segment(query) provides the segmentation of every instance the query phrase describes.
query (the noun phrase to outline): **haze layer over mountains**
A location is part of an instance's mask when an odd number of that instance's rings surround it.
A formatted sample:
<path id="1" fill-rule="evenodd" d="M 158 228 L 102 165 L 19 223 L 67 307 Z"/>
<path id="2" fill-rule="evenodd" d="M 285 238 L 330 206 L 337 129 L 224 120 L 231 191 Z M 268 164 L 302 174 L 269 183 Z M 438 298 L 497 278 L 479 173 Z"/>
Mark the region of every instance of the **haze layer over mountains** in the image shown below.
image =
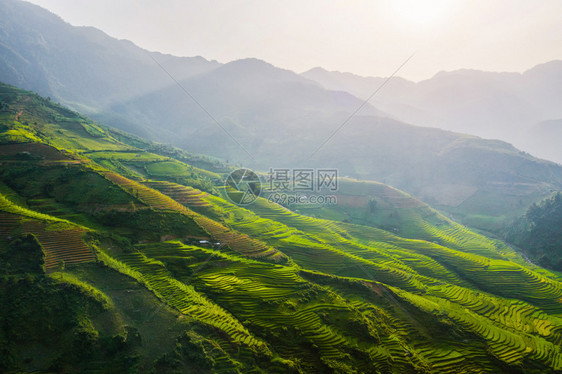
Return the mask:
<path id="1" fill-rule="evenodd" d="M 438 73 L 433 78 L 416 83 L 400 78 L 394 78 L 384 87 L 384 92 L 374 97 L 371 103 L 376 107 L 404 122 L 477 135 L 482 137 L 505 140 L 536 156 L 562 163 L 562 149 L 559 145 L 562 138 L 562 61 L 552 61 L 535 67 L 523 73 L 500 73 L 471 70 L 462 70 Z M 385 78 L 361 77 L 350 73 L 330 72 L 320 68 L 314 68 L 301 75 L 319 83 L 327 89 L 347 91 L 360 98 L 367 98 L 372 94 L 374 87 L 381 85 Z"/>

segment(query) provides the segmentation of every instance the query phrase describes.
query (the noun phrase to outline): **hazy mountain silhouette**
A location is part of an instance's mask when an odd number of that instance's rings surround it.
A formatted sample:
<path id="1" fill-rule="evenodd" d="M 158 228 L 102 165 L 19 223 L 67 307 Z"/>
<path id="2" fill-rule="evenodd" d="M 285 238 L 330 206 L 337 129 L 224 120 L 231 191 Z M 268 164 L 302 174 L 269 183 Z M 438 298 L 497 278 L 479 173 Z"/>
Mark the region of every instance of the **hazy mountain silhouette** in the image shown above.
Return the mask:
<path id="1" fill-rule="evenodd" d="M 243 142 L 246 147 L 253 148 L 252 144 L 259 144 L 263 137 L 268 137 L 293 135 L 305 129 L 315 129 L 319 135 L 326 132 L 324 129 L 334 115 L 353 112 L 363 101 L 346 92 L 328 91 L 290 71 L 277 68 L 270 64 L 256 59 L 245 59 L 226 64 L 205 74 L 198 75 L 181 81 L 181 87 L 172 82 L 169 87 L 127 101 L 114 104 L 109 110 L 146 125 L 148 131 L 154 130 L 154 124 L 164 123 L 157 130 L 159 139 L 181 146 L 187 145 L 205 149 L 216 144 L 217 140 L 208 139 L 210 143 L 201 142 L 202 137 L 216 138 L 225 135 L 222 126 L 237 134 L 236 138 Z M 227 137 L 222 149 L 214 151 L 221 157 L 240 159 L 237 154 L 240 148 L 236 143 Z M 374 115 L 382 113 L 367 104 L 362 113 Z M 187 90 L 198 102 L 193 101 L 181 88 Z M 231 153 L 225 152 L 229 146 L 234 146 Z M 192 138 L 197 135 L 198 141 Z M 212 114 L 212 118 L 204 111 Z"/>
<path id="2" fill-rule="evenodd" d="M 529 149 L 533 149 L 535 154 L 546 159 L 562 161 L 562 119 L 557 119 L 553 120 L 549 120 L 540 122 L 527 130 L 527 138 L 526 145 Z"/>
<path id="3" fill-rule="evenodd" d="M 430 79 L 415 83 L 399 78 L 393 78 L 373 100 L 372 104 L 400 120 L 414 124 L 435 127 L 509 141 L 529 152 L 542 157 L 548 157 L 555 161 L 562 162 L 562 157 L 553 152 L 545 152 L 543 145 L 552 148 L 557 138 L 548 139 L 532 130 L 535 124 L 542 121 L 562 118 L 562 61 L 553 61 L 535 67 L 523 73 L 497 73 L 463 69 L 450 72 L 440 72 Z M 362 77 L 348 73 L 330 72 L 320 68 L 314 68 L 301 75 L 319 83 L 327 89 L 344 90 L 365 99 L 383 82 L 384 78 Z"/>
<path id="4" fill-rule="evenodd" d="M 49 96 L 74 107 L 83 109 L 88 113 L 98 112 L 106 106 L 117 101 L 127 100 L 140 94 L 153 91 L 169 84 L 167 78 L 151 58 L 149 52 L 139 48 L 130 41 L 115 39 L 92 27 L 75 27 L 66 23 L 59 17 L 33 4 L 14 0 L 3 0 L 0 4 L 0 74 L 2 81 Z M 179 80 L 195 74 L 206 72 L 220 65 L 215 61 L 208 61 L 201 57 L 178 57 L 156 53 L 151 53 Z"/>

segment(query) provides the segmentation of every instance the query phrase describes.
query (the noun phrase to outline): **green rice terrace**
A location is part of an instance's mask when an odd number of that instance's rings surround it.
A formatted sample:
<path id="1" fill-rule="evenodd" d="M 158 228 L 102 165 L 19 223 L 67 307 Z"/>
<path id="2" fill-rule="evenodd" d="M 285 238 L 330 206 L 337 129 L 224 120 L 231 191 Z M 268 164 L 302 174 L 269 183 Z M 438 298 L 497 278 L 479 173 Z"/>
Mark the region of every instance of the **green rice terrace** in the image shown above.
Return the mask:
<path id="1" fill-rule="evenodd" d="M 0 373 L 32 372 L 285 373 L 562 373 L 562 276 L 529 263 L 505 243 L 486 237 L 458 224 L 414 198 L 385 184 L 347 180 L 342 190 L 368 188 L 370 199 L 342 198 L 343 208 L 299 207 L 294 211 L 261 198 L 244 208 L 227 201 L 222 183 L 230 167 L 217 164 L 208 170 L 185 162 L 192 157 L 105 127 L 30 92 L 0 84 L 0 325 Z"/>

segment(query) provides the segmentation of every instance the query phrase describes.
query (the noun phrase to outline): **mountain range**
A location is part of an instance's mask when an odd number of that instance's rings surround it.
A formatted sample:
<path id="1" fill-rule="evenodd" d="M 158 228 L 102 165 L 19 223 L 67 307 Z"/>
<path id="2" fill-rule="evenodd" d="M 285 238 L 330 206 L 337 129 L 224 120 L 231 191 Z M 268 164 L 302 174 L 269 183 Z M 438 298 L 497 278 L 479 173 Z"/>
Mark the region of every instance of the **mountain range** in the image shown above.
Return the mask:
<path id="1" fill-rule="evenodd" d="M 526 123 L 541 120 L 528 108 L 539 103 L 521 105 L 522 98 L 507 92 L 517 86 L 518 93 L 526 89 L 529 96 L 544 98 L 540 107 L 546 117 L 558 118 L 556 74 L 559 64 L 554 62 L 531 70 L 523 75 L 465 71 L 439 74 L 432 80 L 416 84 L 399 78 L 392 79 L 372 104 L 365 104 L 361 97 L 381 80 L 315 70 L 299 75 L 256 59 L 241 60 L 223 64 L 200 57 L 177 57 L 144 50 L 125 40 L 117 40 L 92 27 L 74 27 L 42 8 L 17 0 L 5 0 L 0 5 L 0 80 L 39 93 L 107 124 L 140 136 L 264 171 L 277 167 L 337 167 L 342 176 L 385 182 L 402 189 L 447 212 L 460 221 L 484 229 L 498 229 L 508 220 L 523 213 L 528 206 L 562 187 L 562 167 L 558 164 L 537 159 L 500 140 L 489 140 L 439 129 L 415 126 L 401 121 L 434 126 L 430 118 L 447 117 L 445 127 L 477 134 L 482 129 L 501 128 L 509 118 L 514 120 L 506 132 L 514 133 Z M 539 123 L 536 133 L 552 142 L 558 121 Z M 533 96 L 541 87 L 540 82 L 551 84 L 540 96 Z M 447 92 L 459 92 L 461 100 Z M 467 129 L 469 123 L 477 127 Z"/>
<path id="2" fill-rule="evenodd" d="M 373 105 L 400 120 L 409 123 L 476 135 L 486 138 L 505 140 L 534 155 L 562 163 L 562 152 L 559 146 L 560 130 L 558 123 L 562 117 L 561 103 L 562 99 L 562 61 L 552 61 L 534 67 L 522 73 L 501 73 L 472 70 L 461 70 L 438 73 L 432 78 L 415 83 L 401 78 L 393 78 L 384 86 L 384 90 L 371 101 Z M 360 98 L 367 99 L 387 78 L 363 77 L 349 73 L 331 72 L 321 68 L 314 68 L 301 75 L 321 84 L 324 88 L 349 92 Z"/>

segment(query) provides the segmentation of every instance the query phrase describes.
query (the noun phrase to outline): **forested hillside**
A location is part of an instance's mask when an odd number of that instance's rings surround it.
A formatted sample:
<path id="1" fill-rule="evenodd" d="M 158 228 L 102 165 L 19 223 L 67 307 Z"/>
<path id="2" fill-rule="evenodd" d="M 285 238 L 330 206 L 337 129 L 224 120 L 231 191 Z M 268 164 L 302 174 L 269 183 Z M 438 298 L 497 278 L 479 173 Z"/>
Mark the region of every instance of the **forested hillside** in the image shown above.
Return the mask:
<path id="1" fill-rule="evenodd" d="M 524 216 L 515 221 L 507 230 L 506 236 L 507 240 L 524 249 L 529 256 L 534 261 L 547 268 L 562 271 L 562 236 L 560 229 L 562 226 L 562 195 L 559 191 L 551 197 L 531 206 Z"/>

